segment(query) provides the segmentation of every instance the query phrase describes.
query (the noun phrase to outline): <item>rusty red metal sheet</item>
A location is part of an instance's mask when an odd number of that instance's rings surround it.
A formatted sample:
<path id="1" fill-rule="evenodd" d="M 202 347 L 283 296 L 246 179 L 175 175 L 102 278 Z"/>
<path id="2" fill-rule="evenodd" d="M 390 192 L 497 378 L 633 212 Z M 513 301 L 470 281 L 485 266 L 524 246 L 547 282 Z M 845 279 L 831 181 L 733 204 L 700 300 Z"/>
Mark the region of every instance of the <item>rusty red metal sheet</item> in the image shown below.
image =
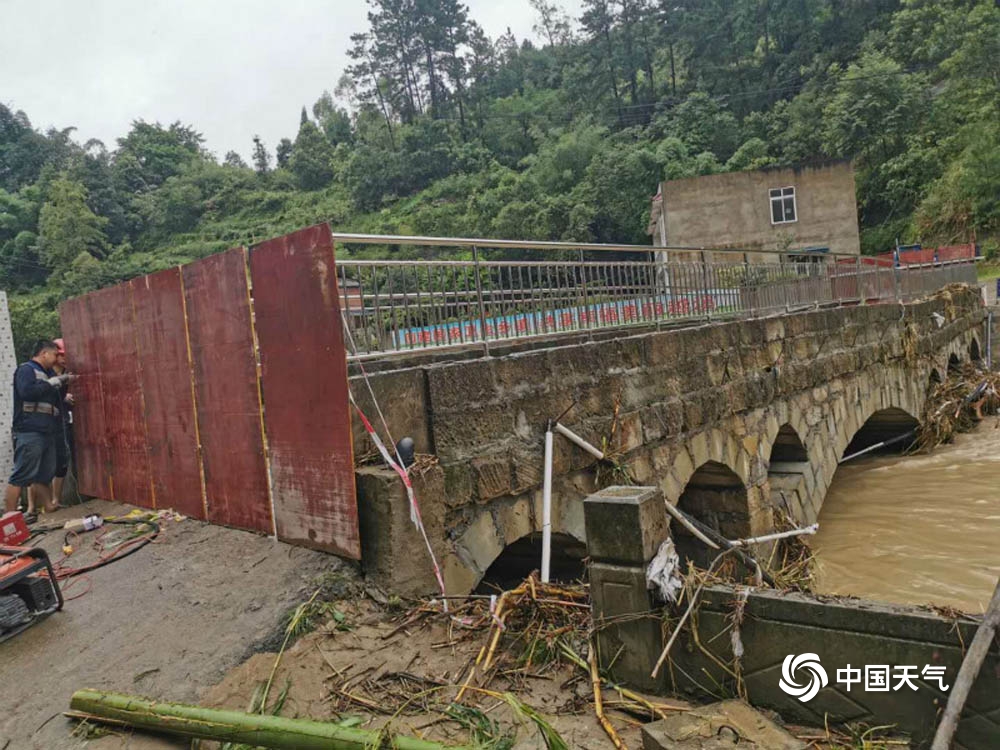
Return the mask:
<path id="1" fill-rule="evenodd" d="M 73 413 L 74 449 L 73 462 L 80 494 L 108 499 L 112 497 L 110 459 L 107 447 L 100 365 L 96 355 L 96 334 L 87 297 L 78 297 L 63 302 L 59 309 L 62 335 L 66 344 L 69 370 L 79 376 L 69 387 L 75 398 Z"/>
<path id="2" fill-rule="evenodd" d="M 87 297 L 96 336 L 94 348 L 99 361 L 106 436 L 111 467 L 112 499 L 149 508 L 155 507 L 150 479 L 144 417 L 138 371 L 138 358 L 130 287 L 126 283 L 94 292 Z"/>
<path id="3" fill-rule="evenodd" d="M 192 360 L 195 376 L 195 398 L 200 434 L 209 521 L 269 533 L 273 531 L 261 422 L 260 403 L 246 270 L 246 250 L 236 248 L 182 267 Z"/>
<path id="4" fill-rule="evenodd" d="M 173 509 L 188 516 L 204 520 L 205 515 L 191 368 L 188 352 L 183 290 L 179 268 L 173 268 L 130 281 L 135 319 L 136 338 L 139 354 L 139 376 L 144 404 L 150 472 L 156 507 Z"/>
<path id="5" fill-rule="evenodd" d="M 356 559 L 361 558 L 347 389 L 348 381 L 333 248 L 329 227 L 324 223 L 264 243 L 251 249 L 250 262 L 256 328 L 261 360 L 265 420 L 277 538 Z"/>

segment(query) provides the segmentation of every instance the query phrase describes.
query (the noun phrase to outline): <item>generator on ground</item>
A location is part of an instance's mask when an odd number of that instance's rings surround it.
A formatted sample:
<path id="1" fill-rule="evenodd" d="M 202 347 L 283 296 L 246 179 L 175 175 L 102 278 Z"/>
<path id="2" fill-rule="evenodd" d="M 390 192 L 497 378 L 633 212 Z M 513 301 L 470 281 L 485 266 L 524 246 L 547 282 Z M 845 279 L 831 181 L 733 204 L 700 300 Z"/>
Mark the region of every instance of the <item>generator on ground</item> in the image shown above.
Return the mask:
<path id="1" fill-rule="evenodd" d="M 0 546 L 0 642 L 21 632 L 46 616 L 61 609 L 64 602 L 56 577 L 47 553 L 42 549 L 33 547 Z"/>

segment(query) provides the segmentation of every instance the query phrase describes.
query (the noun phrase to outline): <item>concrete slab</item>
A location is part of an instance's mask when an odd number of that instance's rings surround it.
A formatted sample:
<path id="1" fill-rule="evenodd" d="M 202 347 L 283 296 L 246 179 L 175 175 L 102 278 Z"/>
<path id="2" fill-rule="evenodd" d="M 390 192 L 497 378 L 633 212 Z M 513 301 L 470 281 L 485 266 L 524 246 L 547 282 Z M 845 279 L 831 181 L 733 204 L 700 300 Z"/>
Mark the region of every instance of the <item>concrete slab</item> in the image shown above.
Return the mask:
<path id="1" fill-rule="evenodd" d="M 166 524 L 157 540 L 126 559 L 72 580 L 65 609 L 0 645 L 0 685 L 4 686 L 0 721 L 0 749 L 82 748 L 85 742 L 69 736 L 71 725 L 61 716 L 73 691 L 85 687 L 116 690 L 181 701 L 197 701 L 202 691 L 219 681 L 228 669 L 260 650 L 275 650 L 280 644 L 287 613 L 315 590 L 320 580 L 345 584 L 356 578 L 353 566 L 333 556 L 287 545 L 255 534 L 189 520 Z M 42 517 L 42 525 L 95 512 L 110 516 L 127 513 L 131 507 L 104 501 L 94 501 Z M 52 531 L 39 541 L 54 559 L 60 557 L 64 534 Z M 78 548 L 91 543 L 90 535 L 81 535 L 76 542 Z"/>

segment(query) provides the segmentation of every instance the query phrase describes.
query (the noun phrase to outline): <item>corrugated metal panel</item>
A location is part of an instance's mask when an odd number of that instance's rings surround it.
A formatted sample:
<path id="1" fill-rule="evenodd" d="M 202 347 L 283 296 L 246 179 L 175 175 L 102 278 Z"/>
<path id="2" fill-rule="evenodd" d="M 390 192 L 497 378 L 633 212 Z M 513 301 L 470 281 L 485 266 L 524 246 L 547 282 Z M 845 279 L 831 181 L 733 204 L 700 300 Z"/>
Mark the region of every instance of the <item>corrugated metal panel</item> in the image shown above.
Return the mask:
<path id="1" fill-rule="evenodd" d="M 145 409 L 150 469 L 157 508 L 173 508 L 188 516 L 205 519 L 191 368 L 188 353 L 183 292 L 180 269 L 174 268 L 131 281 L 139 359 L 139 375 Z"/>
<path id="2" fill-rule="evenodd" d="M 182 267 L 192 358 L 195 375 L 197 412 L 200 432 L 209 521 L 269 533 L 273 531 L 262 433 L 255 350 L 251 326 L 245 249 L 237 248 Z"/>
<path id="3" fill-rule="evenodd" d="M 103 397 L 104 420 L 111 471 L 113 499 L 145 507 L 154 507 L 150 476 L 142 395 L 139 387 L 138 354 L 130 288 L 124 284 L 103 289 L 88 295 L 100 373 L 100 385 Z"/>
<path id="4" fill-rule="evenodd" d="M 75 398 L 73 413 L 74 447 L 74 466 L 79 492 L 84 495 L 112 498 L 110 454 L 107 445 L 100 363 L 97 356 L 97 332 L 93 321 L 90 302 L 91 295 L 66 300 L 59 308 L 62 334 L 67 346 L 68 369 L 79 376 L 70 389 Z"/>
<path id="5" fill-rule="evenodd" d="M 347 389 L 347 370 L 333 248 L 329 227 L 323 223 L 264 243 L 251 249 L 250 262 L 257 336 L 260 348 L 265 420 L 278 539 L 360 559 L 360 545 Z"/>

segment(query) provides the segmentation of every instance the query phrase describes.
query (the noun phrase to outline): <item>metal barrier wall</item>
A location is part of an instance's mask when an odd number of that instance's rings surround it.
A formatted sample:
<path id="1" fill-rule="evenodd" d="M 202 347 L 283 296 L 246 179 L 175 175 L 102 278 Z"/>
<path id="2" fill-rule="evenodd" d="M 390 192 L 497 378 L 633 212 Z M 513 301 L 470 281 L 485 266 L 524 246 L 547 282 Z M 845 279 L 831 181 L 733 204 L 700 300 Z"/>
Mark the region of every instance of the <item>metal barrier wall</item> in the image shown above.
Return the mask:
<path id="1" fill-rule="evenodd" d="M 334 234 L 333 239 L 343 250 L 338 268 L 341 303 L 353 344 L 351 357 L 363 357 L 433 348 L 476 345 L 488 352 L 491 342 L 637 325 L 660 325 L 717 318 L 751 318 L 827 305 L 906 301 L 956 281 L 975 283 L 975 264 L 968 259 L 899 268 L 873 258 L 832 255 L 772 257 L 763 262 L 749 261 L 763 253 L 635 246 Z M 414 260 L 346 259 L 351 255 L 362 255 L 373 246 L 410 246 L 432 257 Z M 466 260 L 437 260 L 434 255 L 470 255 Z M 517 260 L 493 258 L 497 254 L 525 256 Z"/>
<path id="2" fill-rule="evenodd" d="M 76 470 L 81 493 L 151 508 L 170 508 L 202 520 L 272 534 L 282 540 L 360 559 L 360 546 L 347 389 L 347 368 L 332 240 L 325 223 L 249 248 L 236 248 L 187 265 L 143 277 L 66 301 L 59 310 L 74 373 Z"/>

